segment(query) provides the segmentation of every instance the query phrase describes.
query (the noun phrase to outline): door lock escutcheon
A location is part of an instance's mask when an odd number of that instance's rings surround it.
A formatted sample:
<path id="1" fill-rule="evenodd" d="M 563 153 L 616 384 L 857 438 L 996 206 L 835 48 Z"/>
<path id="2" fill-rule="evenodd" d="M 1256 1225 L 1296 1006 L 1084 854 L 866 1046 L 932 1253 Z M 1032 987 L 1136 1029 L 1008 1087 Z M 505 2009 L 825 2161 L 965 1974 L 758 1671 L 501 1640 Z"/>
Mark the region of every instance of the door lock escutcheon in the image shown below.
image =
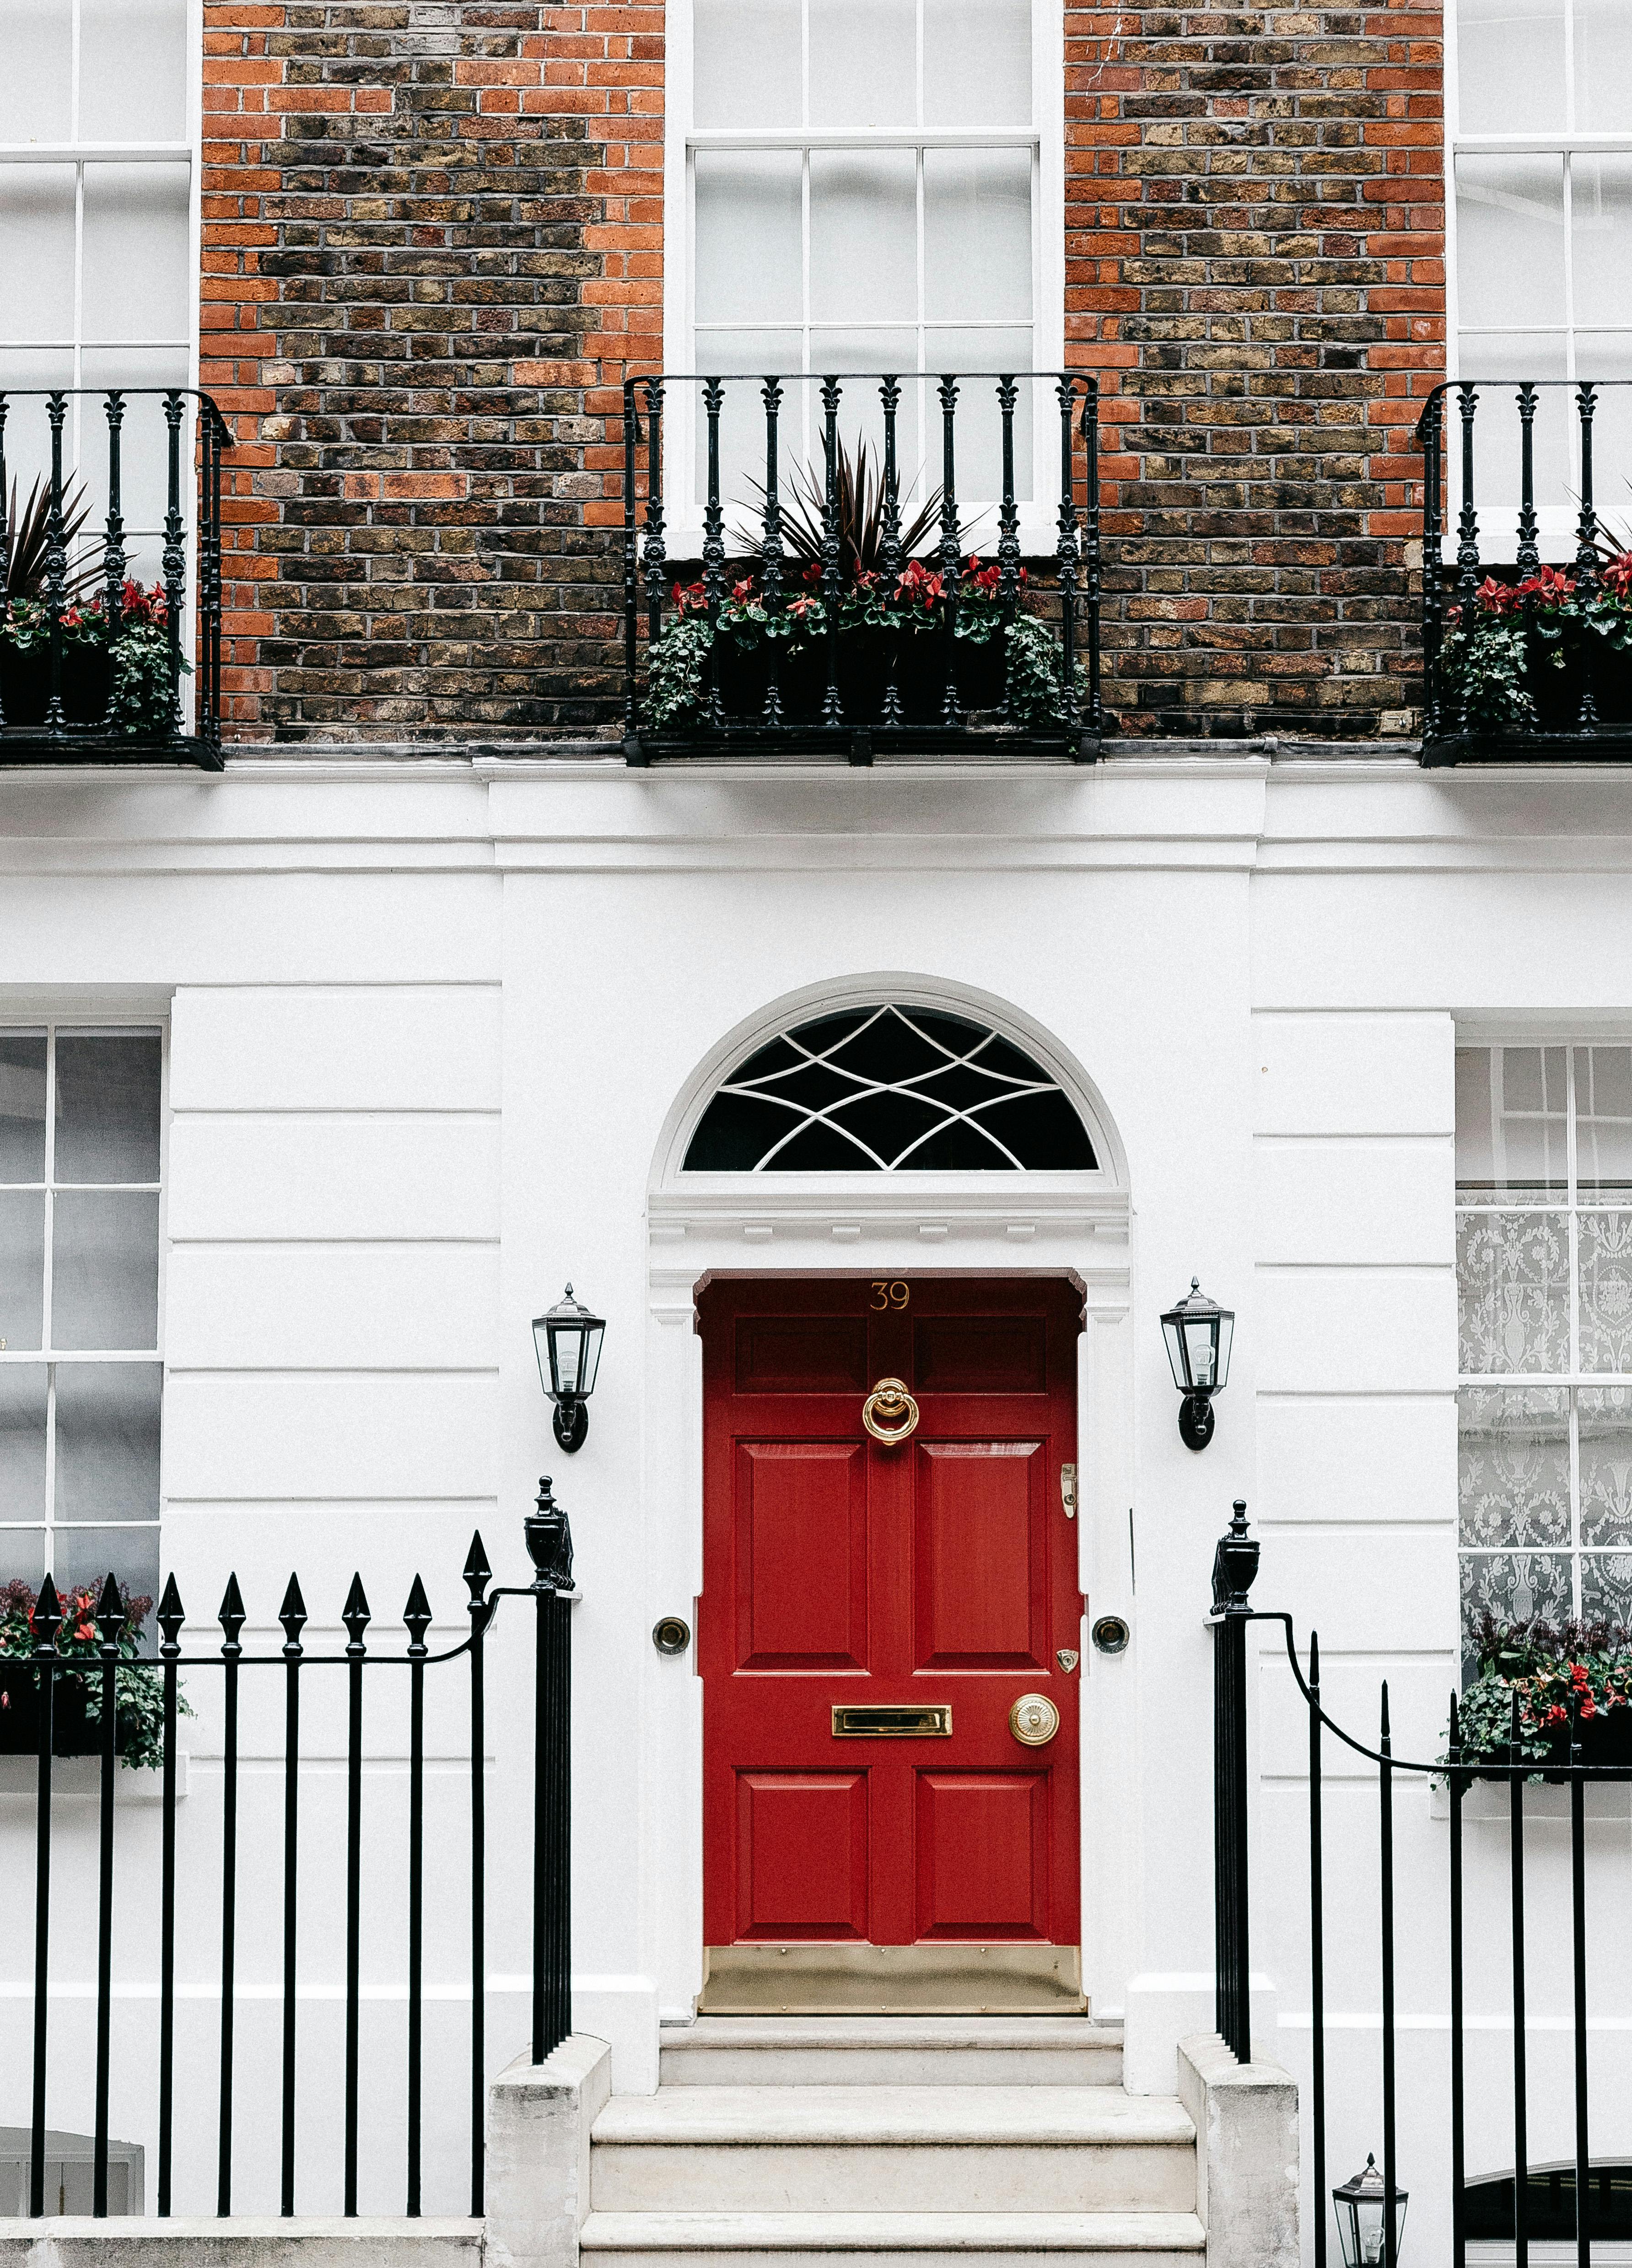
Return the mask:
<path id="1" fill-rule="evenodd" d="M 1074 1519 L 1077 1508 L 1077 1466 L 1074 1462 L 1061 1464 L 1060 1480 L 1061 1502 L 1066 1516 L 1069 1519 Z"/>

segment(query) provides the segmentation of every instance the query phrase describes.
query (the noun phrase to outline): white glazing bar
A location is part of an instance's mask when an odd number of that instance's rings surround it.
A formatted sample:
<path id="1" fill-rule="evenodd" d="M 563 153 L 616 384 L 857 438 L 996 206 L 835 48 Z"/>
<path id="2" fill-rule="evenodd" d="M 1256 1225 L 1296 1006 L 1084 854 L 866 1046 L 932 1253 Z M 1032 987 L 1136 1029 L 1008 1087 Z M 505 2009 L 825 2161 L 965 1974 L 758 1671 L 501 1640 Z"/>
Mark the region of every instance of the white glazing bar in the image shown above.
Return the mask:
<path id="1" fill-rule="evenodd" d="M 191 162 L 192 146 L 186 142 L 85 142 L 0 144 L 0 165 L 56 165 L 84 160 L 127 164 Z"/>
<path id="2" fill-rule="evenodd" d="M 1579 1320 L 1579 1246 L 1577 1206 L 1576 1049 L 1566 1049 L 1566 1115 L 1567 1236 L 1569 1250 L 1569 1366 L 1573 1377 L 1580 1372 Z M 1567 1394 L 1569 1472 L 1569 1528 L 1572 1613 L 1578 1618 L 1582 1613 L 1579 1425 L 1579 1388 L 1572 1383 Z"/>

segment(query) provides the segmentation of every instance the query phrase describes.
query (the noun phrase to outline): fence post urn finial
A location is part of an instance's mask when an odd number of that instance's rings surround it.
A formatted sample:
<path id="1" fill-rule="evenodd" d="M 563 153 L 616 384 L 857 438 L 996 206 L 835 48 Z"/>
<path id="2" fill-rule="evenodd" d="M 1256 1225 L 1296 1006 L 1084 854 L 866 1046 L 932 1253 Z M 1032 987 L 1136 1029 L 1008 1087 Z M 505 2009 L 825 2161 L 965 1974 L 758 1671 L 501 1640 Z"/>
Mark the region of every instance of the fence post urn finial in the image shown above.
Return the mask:
<path id="1" fill-rule="evenodd" d="M 536 1590 L 572 1591 L 572 1545 L 568 1514 L 553 1497 L 551 1477 L 541 1476 L 535 1509 L 527 1516 L 524 1525 L 527 1548 L 535 1570 L 533 1587 Z"/>
<path id="2" fill-rule="evenodd" d="M 1216 1546 L 1213 1572 L 1213 1611 L 1217 1615 L 1251 1612 L 1248 1595 L 1259 1569 L 1259 1543 L 1248 1534 L 1245 1501 L 1238 1498 L 1234 1502 L 1230 1527 Z"/>

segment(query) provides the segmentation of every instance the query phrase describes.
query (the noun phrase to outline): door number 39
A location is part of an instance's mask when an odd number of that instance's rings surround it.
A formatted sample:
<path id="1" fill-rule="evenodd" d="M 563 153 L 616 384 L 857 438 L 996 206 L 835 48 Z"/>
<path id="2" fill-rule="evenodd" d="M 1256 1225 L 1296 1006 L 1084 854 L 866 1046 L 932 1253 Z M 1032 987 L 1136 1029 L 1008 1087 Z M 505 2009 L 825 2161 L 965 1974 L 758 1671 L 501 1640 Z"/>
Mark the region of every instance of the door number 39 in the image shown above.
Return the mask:
<path id="1" fill-rule="evenodd" d="M 874 1281 L 871 1285 L 872 1297 L 868 1305 L 875 1311 L 905 1309 L 910 1303 L 910 1286 L 905 1280 Z"/>

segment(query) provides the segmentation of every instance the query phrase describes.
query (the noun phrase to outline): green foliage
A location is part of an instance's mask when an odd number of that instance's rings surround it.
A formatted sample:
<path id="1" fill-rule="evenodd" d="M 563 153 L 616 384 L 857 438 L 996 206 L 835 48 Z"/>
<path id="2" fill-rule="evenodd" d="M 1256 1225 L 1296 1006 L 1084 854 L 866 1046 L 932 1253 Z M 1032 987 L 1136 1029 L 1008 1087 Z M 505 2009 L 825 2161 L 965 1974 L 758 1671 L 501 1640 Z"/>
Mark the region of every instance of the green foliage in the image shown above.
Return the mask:
<path id="1" fill-rule="evenodd" d="M 1038 731 L 1063 725 L 1065 716 L 1063 650 L 1049 626 L 1034 615 L 1022 614 L 1009 624 L 1006 635 L 1009 713 L 1013 721 L 1026 730 Z M 1074 663 L 1077 704 L 1079 715 L 1087 699 L 1088 680 L 1082 663 Z"/>
<path id="2" fill-rule="evenodd" d="M 172 721 L 171 651 L 166 632 L 154 622 L 129 623 L 112 642 L 109 659 L 110 673 L 109 719 L 114 730 L 124 736 L 148 739 L 166 736 Z"/>
<path id="3" fill-rule="evenodd" d="M 670 622 L 649 652 L 645 705 L 646 722 L 654 728 L 694 722 L 700 707 L 705 670 L 715 635 L 705 616 L 683 614 Z"/>
<path id="4" fill-rule="evenodd" d="M 1448 634 L 1443 650 L 1443 682 L 1451 705 L 1474 725 L 1497 731 L 1532 727 L 1536 720 L 1535 703 L 1526 683 L 1529 664 L 1529 640 L 1523 621 L 1477 615 L 1466 628 L 1459 624 Z"/>
<path id="5" fill-rule="evenodd" d="M 870 460 L 868 444 L 858 436 L 853 458 L 841 438 L 838 444 L 835 503 L 840 577 L 847 585 L 863 575 L 880 572 L 883 549 L 884 490 L 882 468 Z M 794 466 L 780 511 L 781 533 L 786 548 L 798 561 L 821 569 L 825 535 L 825 457 L 817 464 Z M 899 529 L 898 541 L 902 556 L 912 554 L 936 520 L 942 500 L 938 488 Z M 752 530 L 735 526 L 730 533 L 747 558 L 758 556 L 762 537 Z M 764 507 L 765 490 L 760 483 L 750 482 Z"/>

